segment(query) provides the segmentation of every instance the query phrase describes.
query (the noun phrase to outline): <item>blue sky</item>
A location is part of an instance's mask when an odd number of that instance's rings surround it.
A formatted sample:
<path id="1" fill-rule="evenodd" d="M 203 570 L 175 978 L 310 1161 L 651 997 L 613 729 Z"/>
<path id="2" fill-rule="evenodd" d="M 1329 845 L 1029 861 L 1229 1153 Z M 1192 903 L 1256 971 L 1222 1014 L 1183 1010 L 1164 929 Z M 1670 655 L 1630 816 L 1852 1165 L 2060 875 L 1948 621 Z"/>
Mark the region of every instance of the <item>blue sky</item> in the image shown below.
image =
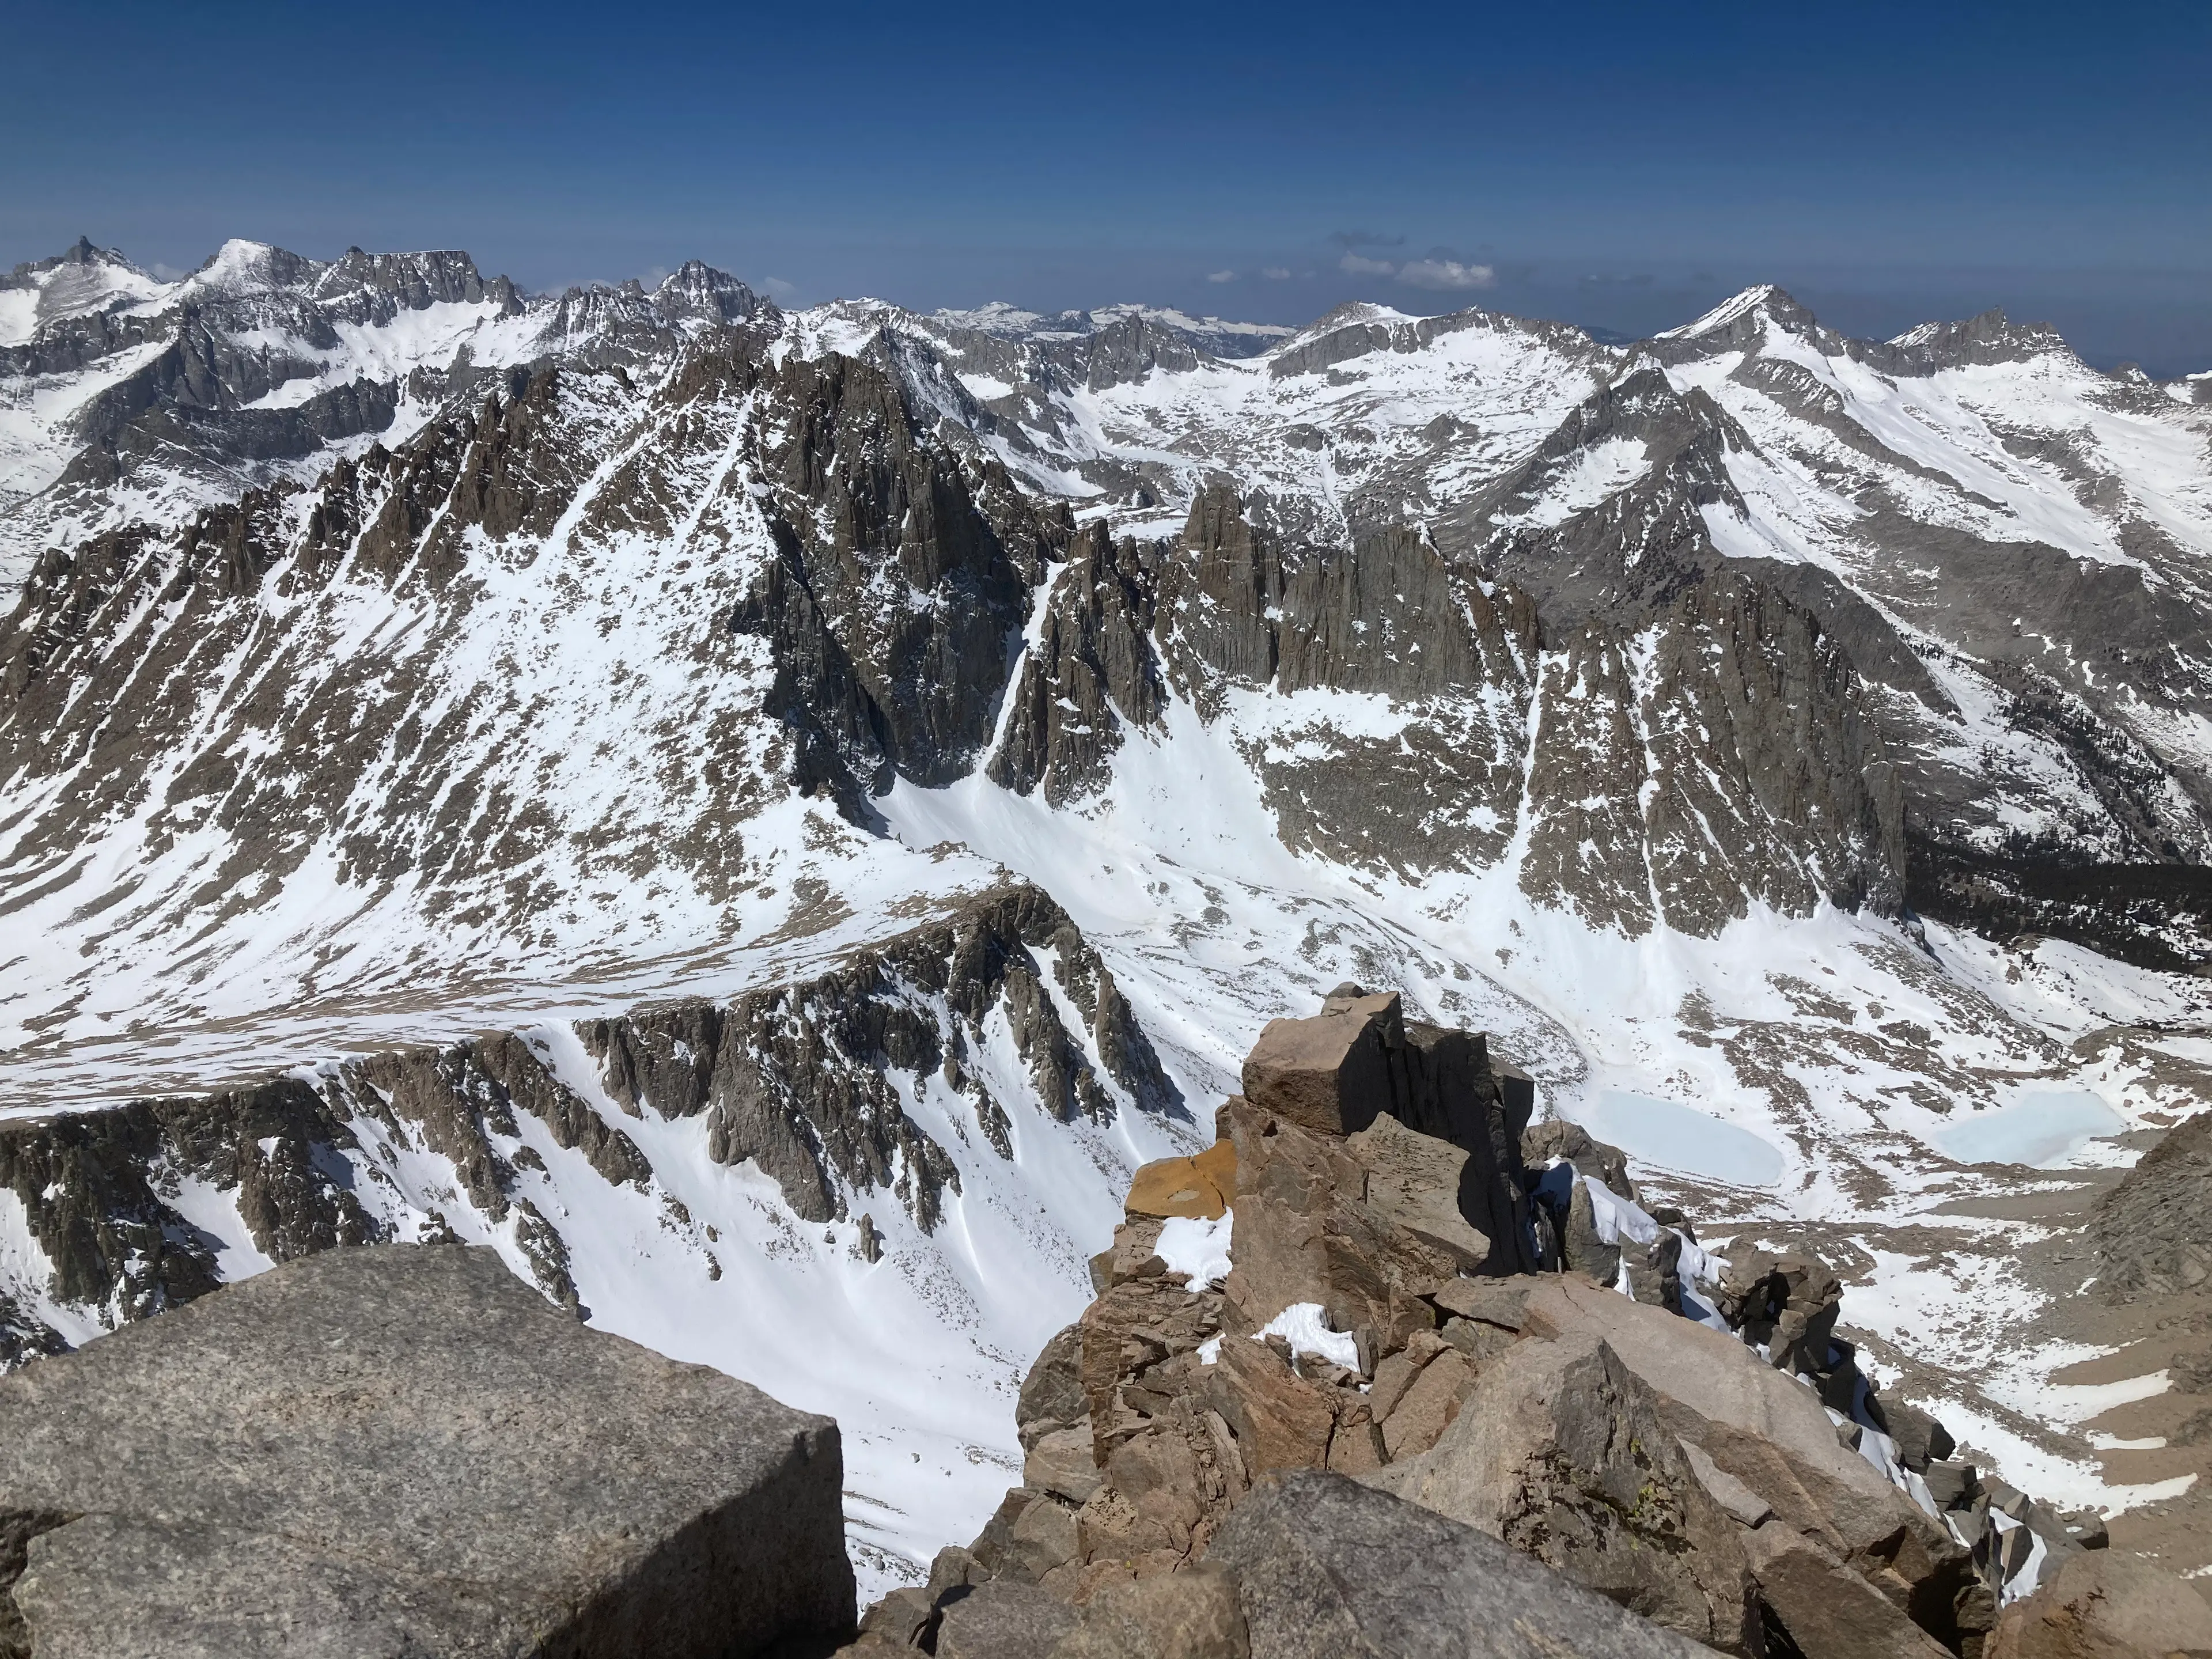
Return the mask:
<path id="1" fill-rule="evenodd" d="M 1002 298 L 1043 308 L 1139 299 L 1267 320 L 1302 321 L 1349 297 L 1431 312 L 1476 303 L 1635 333 L 1676 322 L 1750 281 L 1780 281 L 1838 327 L 1876 334 L 1994 305 L 2057 323 L 2093 362 L 2133 358 L 2163 374 L 2212 367 L 2212 5 L 24 5 L 0 0 L 0 266 L 58 251 L 82 232 L 146 264 L 189 268 L 234 234 L 326 257 L 346 247 L 459 246 L 532 289 L 647 273 L 696 255 L 799 301 L 870 292 L 923 307 Z"/>

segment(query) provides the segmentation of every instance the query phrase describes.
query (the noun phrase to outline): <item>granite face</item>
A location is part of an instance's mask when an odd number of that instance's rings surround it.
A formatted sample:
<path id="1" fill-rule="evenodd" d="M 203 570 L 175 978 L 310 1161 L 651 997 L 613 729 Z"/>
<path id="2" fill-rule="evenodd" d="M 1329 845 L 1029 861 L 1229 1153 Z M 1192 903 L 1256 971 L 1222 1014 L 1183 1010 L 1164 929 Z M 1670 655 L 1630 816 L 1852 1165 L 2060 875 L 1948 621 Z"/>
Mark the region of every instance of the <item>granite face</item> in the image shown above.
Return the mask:
<path id="1" fill-rule="evenodd" d="M 1253 1659 L 1317 1659 L 1348 1656 L 1416 1659 L 1491 1656 L 1495 1659 L 1551 1659 L 1565 1653 L 1598 1659 L 1686 1659 L 1710 1651 L 1626 1610 L 1470 1526 L 1325 1471 L 1285 1474 L 1256 1490 L 1216 1534 L 1208 1558 L 1237 1571 Z"/>
<path id="2" fill-rule="evenodd" d="M 397 1246 L 326 1250 L 0 1382 L 0 1540 L 21 1540 L 21 1551 L 0 1547 L 0 1654 L 36 1659 L 131 1652 L 190 1656 L 467 1655 L 718 1656 L 755 1652 L 785 1638 L 834 1638 L 853 1626 L 854 1588 L 842 1540 L 840 1434 L 831 1420 L 788 1409 L 744 1382 L 581 1328 L 522 1283 L 488 1249 Z"/>

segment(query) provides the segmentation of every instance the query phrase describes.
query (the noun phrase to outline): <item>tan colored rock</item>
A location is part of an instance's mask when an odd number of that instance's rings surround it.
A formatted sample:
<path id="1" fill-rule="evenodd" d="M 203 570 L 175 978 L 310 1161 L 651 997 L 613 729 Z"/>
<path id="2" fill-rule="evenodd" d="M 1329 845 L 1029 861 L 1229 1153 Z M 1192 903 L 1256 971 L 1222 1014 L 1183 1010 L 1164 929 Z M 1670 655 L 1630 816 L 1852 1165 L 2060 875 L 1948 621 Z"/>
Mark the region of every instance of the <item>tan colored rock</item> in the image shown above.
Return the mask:
<path id="1" fill-rule="evenodd" d="M 1441 1311 L 1490 1325 L 1516 1335 L 1522 1329 L 1528 1293 L 1546 1281 L 1529 1274 L 1503 1278 L 1460 1278 L 1448 1282 L 1433 1293 L 1431 1299 Z"/>
<path id="2" fill-rule="evenodd" d="M 1234 1202 L 1236 1164 L 1233 1144 L 1224 1139 L 1206 1152 L 1193 1157 L 1164 1159 L 1142 1166 L 1134 1173 L 1124 1209 L 1131 1217 L 1218 1218 Z"/>
<path id="3" fill-rule="evenodd" d="M 1474 1382 L 1474 1371 L 1460 1352 L 1447 1347 L 1425 1365 L 1381 1425 L 1387 1456 L 1393 1462 L 1420 1453 L 1433 1446 L 1460 1413 L 1462 1402 Z"/>
<path id="4" fill-rule="evenodd" d="M 1480 1271 L 1491 1254 L 1491 1240 L 1468 1223 L 1460 1211 L 1459 1194 L 1469 1153 L 1450 1143 L 1410 1129 L 1386 1115 L 1347 1139 L 1345 1148 L 1367 1174 L 1362 1201 L 1382 1224 L 1433 1249 L 1453 1267 L 1445 1279 Z"/>
<path id="5" fill-rule="evenodd" d="M 1566 1275 L 1532 1290 L 1527 1304 L 1527 1330 L 1539 1338 L 1586 1333 L 1603 1336 L 1620 1358 L 1660 1396 L 1660 1419 L 1682 1441 L 1695 1444 L 1772 1508 L 1778 1519 L 1843 1559 L 1937 1639 L 1951 1644 L 1988 1627 L 1990 1610 L 1967 1553 L 1865 1459 L 1840 1445 L 1819 1397 L 1802 1383 L 1770 1368 L 1739 1340 Z"/>
<path id="6" fill-rule="evenodd" d="M 1103 1255 L 1103 1280 L 1093 1287 L 1099 1291 L 1137 1277 L 1157 1276 L 1146 1271 L 1149 1263 L 1157 1260 L 1154 1249 L 1164 1224 L 1162 1218 L 1133 1215 L 1116 1229 L 1111 1246 Z"/>
<path id="7" fill-rule="evenodd" d="M 1094 1462 L 1103 1466 L 1118 1441 L 1138 1431 L 1148 1413 L 1133 1410 L 1127 1390 L 1133 1385 L 1144 1388 L 1146 1376 L 1173 1360 L 1189 1358 L 1218 1328 L 1221 1298 L 1218 1293 L 1191 1294 L 1182 1282 L 1156 1273 L 1114 1284 L 1086 1310 L 1080 1321 L 1080 1382 L 1091 1420 Z"/>
<path id="8" fill-rule="evenodd" d="M 1773 1515 L 1772 1506 L 1735 1477 L 1719 1468 L 1704 1449 L 1695 1443 L 1683 1443 L 1683 1449 L 1693 1473 L 1710 1494 L 1732 1518 L 1746 1528 L 1757 1528 Z"/>
<path id="9" fill-rule="evenodd" d="M 1657 1399 L 1600 1338 L 1586 1334 L 1554 1341 L 1519 1344 L 1473 1380 L 1455 1419 L 1431 1449 L 1369 1477 L 1369 1482 L 1494 1536 L 1653 1621 L 1710 1647 L 1735 1654 L 1754 1650 L 1756 1613 L 1736 1527 L 1698 1479 L 1679 1441 L 1660 1424 Z M 1386 1439 L 1423 1390 L 1419 1384 L 1385 1427 Z M 1458 1356 L 1441 1356 L 1424 1372 L 1424 1383 Z"/>
<path id="10" fill-rule="evenodd" d="M 1400 997 L 1393 993 L 1358 998 L 1331 998 L 1321 1015 L 1310 1018 L 1271 1020 L 1243 1065 L 1243 1096 L 1255 1106 L 1315 1132 L 1341 1136 L 1365 1128 L 1391 1100 L 1388 1054 L 1404 1043 Z"/>
<path id="11" fill-rule="evenodd" d="M 1120 1562 L 1134 1571 L 1134 1564 L 1155 1558 L 1164 1564 L 1181 1562 L 1190 1551 L 1190 1536 L 1201 1512 L 1194 1490 L 1174 1483 L 1191 1474 L 1180 1442 L 1164 1433 L 1142 1433 L 1114 1450 L 1121 1462 L 1074 1515 L 1079 1558 L 1085 1564 Z M 1126 1490 L 1114 1474 L 1131 1484 Z"/>
<path id="12" fill-rule="evenodd" d="M 1777 1518 L 1743 1535 L 1743 1547 L 1761 1598 L 1806 1659 L 1942 1659 L 1947 1651 L 1893 1602 L 1826 1547 Z"/>
<path id="13" fill-rule="evenodd" d="M 2003 1610 L 1984 1650 L 1986 1659 L 2167 1659 L 2176 1655 L 2198 1659 L 2212 1655 L 2212 1608 L 2189 1584 L 2140 1558 L 2107 1549 L 2070 1555 L 2034 1593 Z"/>
<path id="14" fill-rule="evenodd" d="M 1093 1436 L 1087 1419 L 1066 1428 L 1045 1434 L 1030 1449 L 1024 1463 L 1023 1479 L 1025 1485 L 1060 1495 L 1078 1506 L 1088 1499 L 1103 1478 L 1095 1462 Z"/>
<path id="15" fill-rule="evenodd" d="M 1415 1333 L 1404 1347 L 1378 1361 L 1368 1396 L 1372 1413 L 1377 1421 L 1385 1420 L 1427 1364 L 1449 1346 L 1433 1332 Z"/>
<path id="16" fill-rule="evenodd" d="M 1209 1401 L 1234 1433 L 1244 1466 L 1250 1475 L 1277 1470 L 1326 1467 L 1335 1414 L 1326 1391 L 1299 1377 L 1283 1357 L 1269 1344 L 1233 1336 L 1225 1338 L 1207 1377 Z"/>
<path id="17" fill-rule="evenodd" d="M 1176 1572 L 1098 1584 L 1081 1608 L 1079 1626 L 1050 1650 L 1050 1659 L 1245 1659 L 1249 1647 L 1234 1573 L 1217 1564 L 1199 1562 Z"/>
<path id="18" fill-rule="evenodd" d="M 1016 1413 L 1018 1429 L 1025 1448 L 1038 1437 L 1085 1418 L 1089 1407 L 1083 1389 L 1081 1373 L 1082 1333 L 1079 1324 L 1070 1324 L 1048 1340 L 1030 1368 L 1018 1395 Z"/>
<path id="19" fill-rule="evenodd" d="M 1077 1558 L 1079 1547 L 1075 1506 L 1048 1492 L 1039 1496 L 1024 1509 L 1011 1528 L 999 1576 L 1035 1584 Z"/>
<path id="20" fill-rule="evenodd" d="M 1236 1145 L 1237 1231 L 1231 1247 L 1232 1268 L 1224 1283 L 1224 1328 L 1241 1335 L 1258 1329 L 1288 1306 L 1303 1302 L 1327 1303 L 1331 1291 L 1325 1228 L 1340 1178 L 1361 1179 L 1358 1169 L 1342 1156 L 1342 1144 L 1232 1097 L 1218 1114 Z"/>
<path id="21" fill-rule="evenodd" d="M 1328 1467 L 1334 1472 L 1356 1478 L 1383 1466 L 1388 1457 L 1385 1443 L 1367 1400 L 1354 1396 L 1338 1400 L 1338 1419 L 1330 1443 Z"/>
<path id="22" fill-rule="evenodd" d="M 1174 1379 L 1178 1393 L 1157 1401 L 1157 1413 L 1116 1444 L 1103 1471 L 1103 1480 L 1077 1516 L 1081 1559 L 1087 1568 L 1102 1562 L 1120 1561 L 1133 1572 L 1167 1571 L 1203 1547 L 1212 1529 L 1249 1488 L 1242 1451 L 1227 1423 L 1199 1396 L 1213 1369 L 1203 1368 L 1203 1376 L 1184 1375 Z"/>
<path id="23" fill-rule="evenodd" d="M 1516 1345 L 1519 1339 L 1516 1334 L 1484 1322 L 1455 1316 L 1447 1320 L 1440 1334 L 1442 1340 L 1462 1353 L 1477 1370 Z"/>
<path id="24" fill-rule="evenodd" d="M 1255 1332 L 1294 1304 L 1319 1304 L 1334 1329 L 1367 1333 L 1370 1352 L 1389 1353 L 1436 1322 L 1436 1311 L 1424 1298 L 1481 1261 L 1488 1243 L 1457 1214 L 1455 1197 L 1466 1155 L 1447 1144 L 1379 1118 L 1370 1131 L 1342 1139 L 1310 1130 L 1237 1097 L 1218 1115 L 1236 1145 L 1238 1225 L 1231 1271 L 1224 1283 L 1224 1328 L 1237 1334 Z"/>

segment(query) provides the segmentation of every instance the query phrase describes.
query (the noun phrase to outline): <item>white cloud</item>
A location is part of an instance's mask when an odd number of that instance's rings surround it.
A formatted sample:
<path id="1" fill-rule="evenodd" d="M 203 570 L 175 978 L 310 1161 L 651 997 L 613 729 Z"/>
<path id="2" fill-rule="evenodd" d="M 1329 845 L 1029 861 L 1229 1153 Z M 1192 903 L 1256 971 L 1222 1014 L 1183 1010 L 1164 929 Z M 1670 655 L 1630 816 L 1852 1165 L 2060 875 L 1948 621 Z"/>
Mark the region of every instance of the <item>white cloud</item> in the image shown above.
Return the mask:
<path id="1" fill-rule="evenodd" d="M 776 276 L 769 276 L 764 277 L 760 285 L 773 297 L 779 300 L 786 300 L 796 295 L 798 289 L 795 284 Z"/>
<path id="2" fill-rule="evenodd" d="M 1271 281 L 1288 280 L 1292 274 L 1287 268 L 1274 266 L 1264 268 L 1261 273 L 1263 277 Z"/>
<path id="3" fill-rule="evenodd" d="M 1352 274 L 1390 276 L 1395 272 L 1396 268 L 1391 262 L 1371 259 L 1347 251 L 1340 260 L 1340 268 Z"/>
<path id="4" fill-rule="evenodd" d="M 1494 268 L 1482 264 L 1467 264 L 1450 259 L 1426 258 L 1406 263 L 1396 273 L 1400 281 L 1413 287 L 1440 290 L 1461 290 L 1486 289 L 1495 285 Z"/>
<path id="5" fill-rule="evenodd" d="M 1225 283 L 1237 280 L 1237 273 L 1232 270 L 1223 270 L 1207 274 L 1206 279 L 1210 283 Z"/>

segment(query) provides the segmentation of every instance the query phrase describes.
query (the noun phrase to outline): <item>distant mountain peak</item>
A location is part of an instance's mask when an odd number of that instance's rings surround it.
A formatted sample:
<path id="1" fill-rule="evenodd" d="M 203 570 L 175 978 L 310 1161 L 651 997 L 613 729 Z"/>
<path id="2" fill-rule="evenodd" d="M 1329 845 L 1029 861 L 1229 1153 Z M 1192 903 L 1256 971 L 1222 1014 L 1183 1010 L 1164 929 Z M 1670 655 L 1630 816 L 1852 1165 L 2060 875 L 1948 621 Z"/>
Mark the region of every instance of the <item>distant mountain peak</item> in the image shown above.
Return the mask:
<path id="1" fill-rule="evenodd" d="M 2002 307 L 1992 307 L 1972 317 L 1960 320 L 1924 322 L 1886 343 L 1915 361 L 1936 368 L 2024 361 L 2056 353 L 2073 354 L 2054 326 L 2042 323 L 2016 324 Z"/>
<path id="2" fill-rule="evenodd" d="M 1747 345 L 1755 339 L 1770 321 L 1793 333 L 1809 334 L 1820 326 L 1813 313 L 1785 290 L 1772 283 L 1761 283 L 1742 289 L 1692 321 L 1653 336 L 1656 340 L 1709 343 L 1729 347 Z"/>

